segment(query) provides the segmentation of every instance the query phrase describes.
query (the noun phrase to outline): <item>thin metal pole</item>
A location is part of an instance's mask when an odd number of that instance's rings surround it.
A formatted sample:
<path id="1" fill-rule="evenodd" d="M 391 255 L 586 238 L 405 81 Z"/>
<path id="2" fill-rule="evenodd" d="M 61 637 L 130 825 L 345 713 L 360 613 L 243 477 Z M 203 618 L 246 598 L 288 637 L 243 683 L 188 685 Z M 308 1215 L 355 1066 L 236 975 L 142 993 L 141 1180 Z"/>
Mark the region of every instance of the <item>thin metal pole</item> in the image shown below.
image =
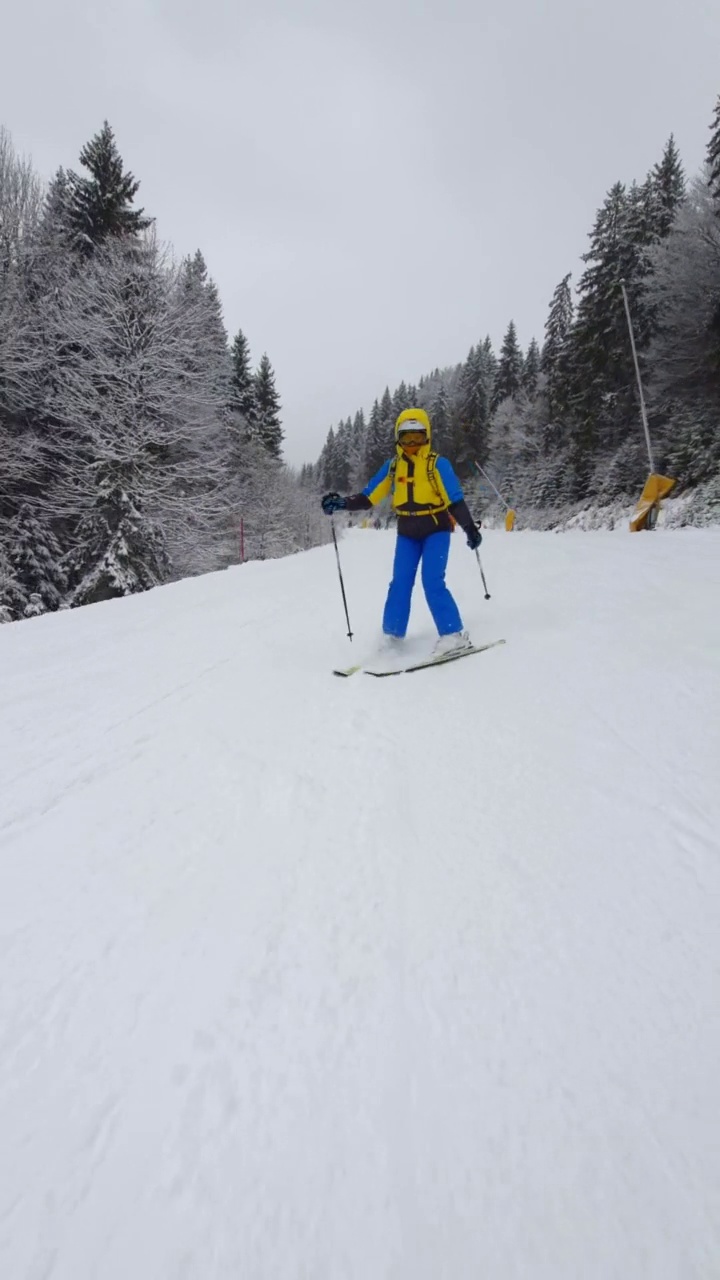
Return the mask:
<path id="1" fill-rule="evenodd" d="M 639 394 L 641 414 L 651 472 L 655 471 L 645 402 L 631 316 L 625 282 L 621 281 L 621 287 L 627 319 L 633 358 Z"/>
<path id="2" fill-rule="evenodd" d="M 488 590 L 482 565 L 479 551 L 480 550 L 476 549 L 476 555 L 479 567 L 484 589 L 485 593 L 485 599 L 488 600 L 491 598 Z"/>
<path id="3" fill-rule="evenodd" d="M 511 507 L 502 496 L 490 477 L 487 473 L 475 459 L 474 464 L 478 470 L 488 482 L 501 502 L 506 508 L 509 511 Z"/>
<path id="4" fill-rule="evenodd" d="M 341 566 L 335 528 L 334 517 L 331 515 L 331 527 L 332 537 L 334 545 L 344 607 L 348 630 L 347 635 L 352 642 L 353 635 L 351 628 Z"/>

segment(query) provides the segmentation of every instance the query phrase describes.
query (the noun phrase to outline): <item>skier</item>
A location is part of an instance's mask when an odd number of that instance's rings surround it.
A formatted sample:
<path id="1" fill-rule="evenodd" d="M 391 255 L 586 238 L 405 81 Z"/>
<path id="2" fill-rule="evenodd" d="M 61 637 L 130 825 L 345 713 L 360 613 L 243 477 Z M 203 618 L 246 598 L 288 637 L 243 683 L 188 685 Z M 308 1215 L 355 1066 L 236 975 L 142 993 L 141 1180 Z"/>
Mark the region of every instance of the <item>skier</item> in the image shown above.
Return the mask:
<path id="1" fill-rule="evenodd" d="M 424 409 L 412 408 L 402 411 L 395 425 L 396 455 L 385 462 L 361 493 L 345 496 L 333 492 L 324 495 L 321 501 L 323 511 L 330 516 L 337 510 L 356 511 L 373 507 L 390 494 L 394 513 L 399 521 L 392 577 L 383 614 L 383 632 L 390 646 L 398 644 L 406 634 L 410 611 L 411 597 L 418 566 L 422 563 L 421 576 L 427 602 L 439 634 L 433 654 L 439 656 L 472 646 L 454 599 L 444 581 L 450 546 L 450 536 L 456 522 L 462 526 L 472 551 L 480 546 L 482 535 L 473 520 L 450 462 L 432 451 L 430 421 Z"/>

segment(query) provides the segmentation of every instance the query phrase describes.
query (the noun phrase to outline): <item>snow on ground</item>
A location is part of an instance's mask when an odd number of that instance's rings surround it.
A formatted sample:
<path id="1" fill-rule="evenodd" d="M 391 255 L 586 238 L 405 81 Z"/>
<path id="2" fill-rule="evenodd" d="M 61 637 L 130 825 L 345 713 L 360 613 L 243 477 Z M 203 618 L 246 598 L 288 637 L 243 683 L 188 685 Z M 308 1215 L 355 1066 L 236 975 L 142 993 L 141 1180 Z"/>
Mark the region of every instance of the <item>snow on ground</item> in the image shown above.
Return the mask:
<path id="1" fill-rule="evenodd" d="M 707 1280 L 720 1276 L 720 532 L 691 530 L 651 535 L 488 533 L 482 550 L 492 601 L 484 602 L 475 559 L 457 537 L 449 575 L 475 640 L 507 636 L 507 645 L 444 668 L 391 680 L 333 679 L 330 668 L 372 648 L 392 553 L 392 534 L 354 530 L 340 544 L 356 641 L 347 643 L 332 547 L 177 584 L 139 597 L 0 628 L 0 1276 L 6 1280 Z M 433 642 L 428 613 L 418 598 L 413 615 L 414 652 Z"/>

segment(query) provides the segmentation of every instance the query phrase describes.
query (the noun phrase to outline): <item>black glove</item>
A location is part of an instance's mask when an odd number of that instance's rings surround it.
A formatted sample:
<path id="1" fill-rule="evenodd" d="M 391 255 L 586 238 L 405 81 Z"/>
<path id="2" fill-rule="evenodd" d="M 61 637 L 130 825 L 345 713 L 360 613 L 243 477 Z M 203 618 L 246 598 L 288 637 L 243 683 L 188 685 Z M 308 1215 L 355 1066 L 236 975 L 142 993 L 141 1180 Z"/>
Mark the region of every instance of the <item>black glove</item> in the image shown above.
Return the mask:
<path id="1" fill-rule="evenodd" d="M 323 496 L 321 500 L 321 504 L 323 511 L 326 515 L 332 515 L 336 511 L 345 509 L 347 505 L 347 499 L 338 493 L 332 492 Z"/>
<path id="2" fill-rule="evenodd" d="M 465 530 L 466 534 L 468 547 L 472 550 L 476 550 L 480 545 L 482 541 L 482 535 L 478 527 L 473 525 Z"/>

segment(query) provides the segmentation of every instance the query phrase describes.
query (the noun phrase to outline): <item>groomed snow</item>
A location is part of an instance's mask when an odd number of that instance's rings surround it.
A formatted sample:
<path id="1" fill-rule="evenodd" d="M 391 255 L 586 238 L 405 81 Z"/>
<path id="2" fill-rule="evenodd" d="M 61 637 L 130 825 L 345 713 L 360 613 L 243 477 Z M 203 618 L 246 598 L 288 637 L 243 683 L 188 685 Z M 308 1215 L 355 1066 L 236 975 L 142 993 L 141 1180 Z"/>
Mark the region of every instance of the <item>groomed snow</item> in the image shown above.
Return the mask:
<path id="1" fill-rule="evenodd" d="M 355 530 L 340 545 L 356 642 L 347 643 L 332 547 L 173 585 L 135 598 L 0 627 L 0 1277 L 18 1280 L 716 1280 L 720 1262 L 720 531 L 658 532 L 652 535 L 487 533 L 482 551 L 492 601 L 484 602 L 475 559 L 457 536 L 449 574 L 474 640 L 507 637 L 507 645 L 441 669 L 384 681 L 333 679 L 329 669 L 372 650 L 392 553 L 392 534 Z M 413 612 L 413 652 L 433 643 L 429 615 L 418 597 Z"/>

